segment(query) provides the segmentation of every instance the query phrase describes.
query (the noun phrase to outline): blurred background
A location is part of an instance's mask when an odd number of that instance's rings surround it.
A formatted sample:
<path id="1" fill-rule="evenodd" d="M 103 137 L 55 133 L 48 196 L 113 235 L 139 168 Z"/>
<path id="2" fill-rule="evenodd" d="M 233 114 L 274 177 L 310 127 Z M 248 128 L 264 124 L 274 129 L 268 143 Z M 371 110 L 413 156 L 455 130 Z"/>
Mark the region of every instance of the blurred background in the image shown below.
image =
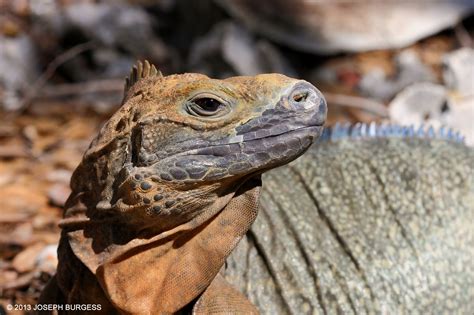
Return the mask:
<path id="1" fill-rule="evenodd" d="M 234 0 L 131 0 L 127 1 L 69 0 L 0 0 L 0 314 L 5 314 L 8 304 L 35 304 L 41 289 L 54 272 L 56 265 L 56 248 L 59 237 L 58 221 L 69 192 L 69 179 L 83 153 L 103 122 L 120 106 L 125 78 L 137 59 L 148 59 L 164 73 L 200 72 L 216 78 L 271 72 L 277 72 L 310 81 L 326 95 L 329 106 L 328 126 L 340 122 L 376 122 L 450 127 L 464 135 L 468 144 L 474 145 L 474 0 L 439 0 L 397 1 L 375 0 L 344 1 L 324 0 Z"/>

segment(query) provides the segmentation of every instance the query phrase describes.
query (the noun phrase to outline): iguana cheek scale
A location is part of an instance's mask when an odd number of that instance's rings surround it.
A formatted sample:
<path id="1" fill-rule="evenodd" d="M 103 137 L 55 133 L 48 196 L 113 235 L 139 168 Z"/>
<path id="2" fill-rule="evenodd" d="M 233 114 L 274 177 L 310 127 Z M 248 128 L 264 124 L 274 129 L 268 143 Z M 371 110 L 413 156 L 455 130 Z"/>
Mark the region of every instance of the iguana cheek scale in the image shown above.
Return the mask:
<path id="1" fill-rule="evenodd" d="M 61 226 L 63 231 L 60 243 L 58 273 L 43 294 L 43 300 L 52 300 L 56 303 L 87 303 L 98 301 L 104 304 L 104 312 L 115 310 L 121 313 L 146 314 L 175 313 L 188 306 L 196 313 L 242 312 L 255 313 L 256 309 L 239 293 L 228 285 L 218 274 L 226 258 L 249 228 L 257 214 L 261 173 L 289 162 L 304 153 L 321 132 L 326 115 L 326 104 L 320 92 L 309 83 L 274 74 L 216 80 L 197 74 L 163 76 L 147 63 L 136 66 L 127 82 L 124 104 L 102 129 L 85 154 L 71 181 L 72 190 Z"/>

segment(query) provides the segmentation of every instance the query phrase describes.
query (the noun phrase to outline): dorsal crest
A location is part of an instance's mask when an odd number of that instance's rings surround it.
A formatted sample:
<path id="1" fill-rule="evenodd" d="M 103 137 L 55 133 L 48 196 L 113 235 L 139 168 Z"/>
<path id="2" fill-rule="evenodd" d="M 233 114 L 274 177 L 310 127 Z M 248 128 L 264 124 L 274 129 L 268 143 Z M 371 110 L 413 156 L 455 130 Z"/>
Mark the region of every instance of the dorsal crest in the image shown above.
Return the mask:
<path id="1" fill-rule="evenodd" d="M 144 62 L 138 61 L 132 68 L 129 75 L 126 79 L 125 83 L 124 94 L 126 94 L 131 87 L 137 82 L 141 79 L 154 76 L 161 77 L 163 76 L 161 72 L 152 64 L 151 65 L 146 59 Z"/>
<path id="2" fill-rule="evenodd" d="M 369 124 L 363 123 L 350 124 L 352 123 L 337 123 L 333 126 L 325 129 L 322 135 L 317 142 L 334 141 L 345 139 L 359 139 L 382 138 L 407 138 L 430 139 L 435 139 L 451 141 L 459 143 L 464 143 L 465 137 L 458 132 L 444 126 L 437 128 L 430 126 L 421 125 L 416 127 L 412 125 L 408 126 L 393 124 L 378 124 L 374 122 Z"/>

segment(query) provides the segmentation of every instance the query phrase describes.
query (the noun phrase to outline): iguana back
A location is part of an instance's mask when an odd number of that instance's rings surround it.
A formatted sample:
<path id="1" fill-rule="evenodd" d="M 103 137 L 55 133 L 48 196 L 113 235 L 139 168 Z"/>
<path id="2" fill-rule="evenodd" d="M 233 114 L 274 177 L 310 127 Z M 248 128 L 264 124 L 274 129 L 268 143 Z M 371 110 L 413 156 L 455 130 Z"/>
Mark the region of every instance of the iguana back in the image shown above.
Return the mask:
<path id="1" fill-rule="evenodd" d="M 264 176 L 260 210 L 257 220 L 227 262 L 226 278 L 248 296 L 263 314 L 331 314 L 376 313 L 380 314 L 421 313 L 447 313 L 466 314 L 474 308 L 474 150 L 461 144 L 444 139 L 380 138 L 346 139 L 314 145 L 305 155 L 289 165 L 270 172 Z"/>

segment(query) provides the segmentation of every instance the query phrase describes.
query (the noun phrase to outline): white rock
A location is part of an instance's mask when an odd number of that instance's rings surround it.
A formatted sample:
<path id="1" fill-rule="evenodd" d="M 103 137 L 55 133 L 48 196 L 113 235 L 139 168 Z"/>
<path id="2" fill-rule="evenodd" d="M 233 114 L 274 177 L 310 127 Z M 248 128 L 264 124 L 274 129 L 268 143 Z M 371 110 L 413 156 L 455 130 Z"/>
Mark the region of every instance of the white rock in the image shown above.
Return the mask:
<path id="1" fill-rule="evenodd" d="M 417 83 L 406 88 L 396 96 L 394 100 L 389 105 L 389 115 L 392 122 L 403 125 L 413 125 L 418 126 L 422 124 L 430 125 L 436 128 L 442 126 L 446 126 L 460 132 L 466 139 L 466 144 L 470 145 L 474 145 L 474 96 L 459 97 L 448 92 L 448 89 L 441 85 L 430 83 Z"/>
<path id="2" fill-rule="evenodd" d="M 430 123 L 436 125 L 438 125 L 446 119 L 445 114 L 446 110 L 445 109 L 447 98 L 446 88 L 438 84 L 428 83 L 417 83 L 406 88 L 395 97 L 389 105 L 389 114 L 392 121 L 399 124 L 408 125 L 412 124 L 417 125 L 424 123 Z"/>
<path id="3" fill-rule="evenodd" d="M 58 244 L 52 244 L 52 245 L 48 245 L 44 247 L 44 248 L 38 255 L 35 261 L 35 265 L 42 271 L 46 272 L 50 274 L 54 274 L 56 270 L 58 262 L 57 253 Z"/>
<path id="4" fill-rule="evenodd" d="M 443 62 L 444 65 L 443 78 L 447 87 L 462 96 L 474 96 L 474 50 L 466 47 L 452 52 L 445 56 Z"/>
<path id="5" fill-rule="evenodd" d="M 35 46 L 29 37 L 25 35 L 13 38 L 4 37 L 0 35 L 0 84 L 5 91 L 5 97 L 0 100 L 0 106 L 8 110 L 13 110 L 19 107 L 20 94 L 26 90 L 36 79 L 39 75 L 37 64 L 37 58 Z"/>
<path id="6" fill-rule="evenodd" d="M 238 0 L 229 1 L 219 0 L 218 2 L 232 15 L 241 20 L 251 29 L 293 48 L 305 51 L 329 54 L 344 51 L 361 51 L 377 49 L 385 49 L 405 47 L 424 37 L 434 34 L 459 22 L 462 18 L 472 12 L 474 8 L 474 0 L 406 1 L 366 0 L 339 1 L 327 0 L 304 0 L 282 1 L 262 0 L 258 1 Z"/>

